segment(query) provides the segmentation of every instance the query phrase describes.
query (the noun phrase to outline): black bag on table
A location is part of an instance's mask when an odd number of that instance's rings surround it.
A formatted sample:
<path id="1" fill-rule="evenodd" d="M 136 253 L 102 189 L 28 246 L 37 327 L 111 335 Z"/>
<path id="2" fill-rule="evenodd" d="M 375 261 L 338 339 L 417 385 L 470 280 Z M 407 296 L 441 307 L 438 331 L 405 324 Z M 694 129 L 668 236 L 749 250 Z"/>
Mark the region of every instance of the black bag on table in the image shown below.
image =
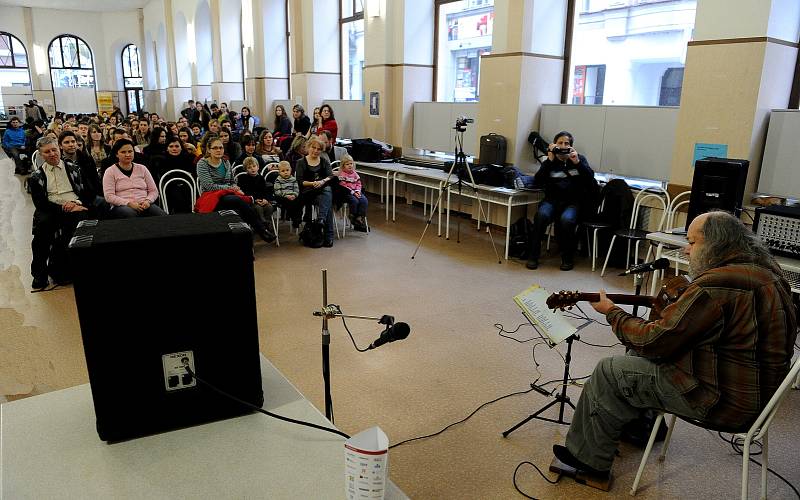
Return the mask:
<path id="1" fill-rule="evenodd" d="M 474 165 L 470 167 L 472 175 L 476 184 L 499 187 L 513 188 L 515 173 L 512 167 L 491 164 L 489 165 Z M 462 181 L 471 181 L 467 175 L 465 178 L 466 172 L 457 172 Z"/>
<path id="2" fill-rule="evenodd" d="M 359 161 L 375 163 L 379 162 L 384 159 L 382 146 L 376 143 L 369 138 L 352 140 L 351 154 L 354 160 Z"/>
<path id="3" fill-rule="evenodd" d="M 491 133 L 487 135 L 481 136 L 480 141 L 479 164 L 484 165 L 496 164 L 497 165 L 505 165 L 507 152 L 507 142 L 505 137 L 494 133 Z"/>

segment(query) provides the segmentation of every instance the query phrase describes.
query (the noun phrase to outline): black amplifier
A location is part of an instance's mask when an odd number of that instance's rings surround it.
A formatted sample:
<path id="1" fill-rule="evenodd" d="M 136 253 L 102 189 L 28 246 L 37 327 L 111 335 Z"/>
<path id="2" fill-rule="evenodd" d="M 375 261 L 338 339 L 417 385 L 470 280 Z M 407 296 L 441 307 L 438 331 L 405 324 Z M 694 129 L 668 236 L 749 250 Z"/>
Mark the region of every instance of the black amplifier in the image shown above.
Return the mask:
<path id="1" fill-rule="evenodd" d="M 761 238 L 773 254 L 786 256 L 791 258 L 800 259 L 800 206 L 788 206 L 776 205 L 768 207 L 756 208 L 753 226 L 753 232 Z"/>

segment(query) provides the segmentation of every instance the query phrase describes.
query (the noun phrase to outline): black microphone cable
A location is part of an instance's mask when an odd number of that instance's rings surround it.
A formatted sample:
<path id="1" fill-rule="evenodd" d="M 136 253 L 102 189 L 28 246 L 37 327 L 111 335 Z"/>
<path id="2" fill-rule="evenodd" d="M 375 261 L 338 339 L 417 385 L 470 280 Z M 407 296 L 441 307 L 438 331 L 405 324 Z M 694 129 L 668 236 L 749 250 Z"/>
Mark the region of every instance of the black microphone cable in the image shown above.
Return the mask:
<path id="1" fill-rule="evenodd" d="M 323 426 L 291 418 L 276 414 L 252 404 L 237 397 L 232 395 L 199 377 L 195 374 L 188 364 L 188 362 L 184 362 L 184 367 L 189 375 L 202 384 L 215 392 L 258 412 L 277 419 L 298 425 L 309 427 L 335 434 L 345 438 L 350 439 L 349 435 L 336 429 Z"/>

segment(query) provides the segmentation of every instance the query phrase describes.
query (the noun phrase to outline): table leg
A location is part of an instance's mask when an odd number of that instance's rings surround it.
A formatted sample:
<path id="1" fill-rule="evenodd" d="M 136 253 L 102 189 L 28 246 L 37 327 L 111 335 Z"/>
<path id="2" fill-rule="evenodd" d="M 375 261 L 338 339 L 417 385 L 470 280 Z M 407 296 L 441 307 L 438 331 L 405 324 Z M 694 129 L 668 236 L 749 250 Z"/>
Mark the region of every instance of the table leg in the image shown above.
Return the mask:
<path id="1" fill-rule="evenodd" d="M 392 177 L 393 181 L 392 182 L 392 221 L 395 222 L 396 220 L 396 195 L 397 197 L 396 188 L 396 181 L 397 173 L 393 173 L 395 174 Z"/>
<path id="2" fill-rule="evenodd" d="M 449 233 L 450 211 L 450 191 L 449 186 L 445 187 L 446 190 L 447 188 L 447 199 L 446 218 L 445 233 L 446 239 L 450 240 L 449 239 Z"/>
<path id="3" fill-rule="evenodd" d="M 507 206 L 506 234 L 505 243 L 505 250 L 504 254 L 505 260 L 508 260 L 509 247 L 510 239 L 511 217 L 512 207 L 512 196 L 509 196 Z"/>
<path id="4" fill-rule="evenodd" d="M 437 199 L 438 205 L 437 203 L 438 219 L 438 231 L 437 236 L 442 237 L 442 202 L 441 204 L 442 196 L 442 190 L 444 184 L 440 182 L 438 192 L 439 198 Z"/>

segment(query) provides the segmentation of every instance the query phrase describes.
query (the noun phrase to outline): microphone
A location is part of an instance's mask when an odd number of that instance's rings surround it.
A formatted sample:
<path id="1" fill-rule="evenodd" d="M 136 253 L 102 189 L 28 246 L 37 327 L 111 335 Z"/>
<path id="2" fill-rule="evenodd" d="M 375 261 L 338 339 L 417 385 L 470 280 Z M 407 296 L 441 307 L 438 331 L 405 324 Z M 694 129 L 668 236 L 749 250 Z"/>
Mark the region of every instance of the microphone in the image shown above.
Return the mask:
<path id="1" fill-rule="evenodd" d="M 403 322 L 400 322 L 388 327 L 381 333 L 379 338 L 369 345 L 368 350 L 374 349 L 388 343 L 407 338 L 410 332 L 410 328 L 408 324 Z"/>
<path id="2" fill-rule="evenodd" d="M 630 268 L 622 273 L 619 274 L 619 276 L 625 276 L 631 274 L 638 274 L 669 268 L 669 260 L 666 258 L 660 258 L 656 260 L 648 263 L 644 263 Z"/>

